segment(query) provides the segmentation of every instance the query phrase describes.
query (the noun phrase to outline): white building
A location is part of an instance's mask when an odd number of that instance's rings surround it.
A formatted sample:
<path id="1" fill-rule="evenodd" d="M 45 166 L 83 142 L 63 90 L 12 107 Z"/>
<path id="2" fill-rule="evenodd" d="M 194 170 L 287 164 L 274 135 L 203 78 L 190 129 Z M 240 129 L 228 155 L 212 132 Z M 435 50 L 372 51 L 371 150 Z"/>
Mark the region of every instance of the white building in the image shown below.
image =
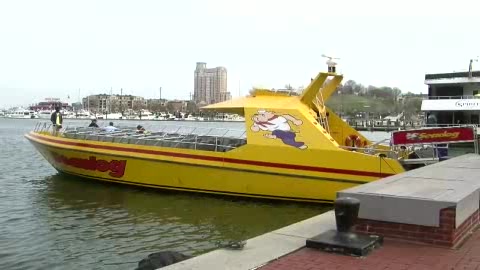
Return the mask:
<path id="1" fill-rule="evenodd" d="M 424 83 L 428 85 L 428 98 L 422 101 L 421 110 L 425 112 L 427 117 L 427 124 L 445 125 L 460 124 L 480 124 L 480 71 L 472 72 L 461 72 L 434 74 L 426 74 Z"/>

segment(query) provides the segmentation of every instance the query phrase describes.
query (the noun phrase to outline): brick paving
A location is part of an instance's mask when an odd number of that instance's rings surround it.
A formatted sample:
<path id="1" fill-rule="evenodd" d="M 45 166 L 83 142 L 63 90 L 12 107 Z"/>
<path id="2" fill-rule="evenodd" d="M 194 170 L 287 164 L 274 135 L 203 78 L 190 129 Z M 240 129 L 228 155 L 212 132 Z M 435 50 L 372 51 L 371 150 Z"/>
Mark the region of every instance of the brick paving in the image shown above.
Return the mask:
<path id="1" fill-rule="evenodd" d="M 477 230 L 466 242 L 456 249 L 451 249 L 412 243 L 402 242 L 398 240 L 390 239 L 385 239 L 382 247 L 372 252 L 366 257 L 354 257 L 334 254 L 308 248 L 303 248 L 270 263 L 258 269 L 261 270 L 298 270 L 337 269 L 394 270 L 400 270 L 407 269 L 412 270 L 443 269 L 454 270 L 460 269 L 465 270 L 480 269 L 480 230 Z"/>

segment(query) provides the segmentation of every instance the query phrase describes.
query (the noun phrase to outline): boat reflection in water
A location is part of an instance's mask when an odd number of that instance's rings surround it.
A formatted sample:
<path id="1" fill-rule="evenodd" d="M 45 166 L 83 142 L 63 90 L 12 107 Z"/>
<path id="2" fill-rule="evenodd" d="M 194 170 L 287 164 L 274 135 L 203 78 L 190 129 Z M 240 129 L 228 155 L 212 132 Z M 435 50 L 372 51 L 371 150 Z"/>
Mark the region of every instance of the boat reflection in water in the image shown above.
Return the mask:
<path id="1" fill-rule="evenodd" d="M 50 258 L 64 267 L 71 265 L 70 269 L 76 269 L 83 264 L 90 270 L 94 264 L 100 264 L 104 270 L 109 265 L 116 269 L 134 269 L 137 263 L 149 253 L 165 250 L 179 251 L 185 254 L 196 255 L 215 249 L 222 243 L 247 239 L 310 217 L 319 214 L 328 209 L 311 204 L 284 203 L 252 200 L 223 196 L 208 196 L 192 193 L 176 192 L 137 188 L 91 181 L 76 177 L 58 174 L 45 179 L 48 188 L 37 193 L 40 197 L 36 198 L 35 204 L 46 205 L 46 208 L 37 206 L 47 212 L 41 215 L 41 230 L 49 231 L 49 238 L 44 241 L 44 249 L 37 251 L 45 254 L 46 261 Z M 61 258 L 54 255 L 55 253 L 62 254 Z"/>

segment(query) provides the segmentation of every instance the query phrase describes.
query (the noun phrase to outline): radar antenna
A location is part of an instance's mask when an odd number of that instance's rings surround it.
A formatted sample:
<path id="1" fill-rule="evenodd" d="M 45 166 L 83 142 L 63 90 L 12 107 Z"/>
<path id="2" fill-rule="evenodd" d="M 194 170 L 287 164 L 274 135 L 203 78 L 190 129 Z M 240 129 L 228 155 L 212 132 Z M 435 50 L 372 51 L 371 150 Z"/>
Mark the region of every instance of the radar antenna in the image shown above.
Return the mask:
<path id="1" fill-rule="evenodd" d="M 474 61 L 477 62 L 478 62 L 478 60 L 479 56 L 478 55 L 476 59 L 470 59 L 469 68 L 469 78 L 472 78 L 473 66 L 474 65 L 472 65 Z"/>
<path id="2" fill-rule="evenodd" d="M 336 73 L 336 67 L 337 63 L 334 61 L 332 60 L 338 60 L 341 58 L 331 57 L 333 56 L 328 56 L 324 54 L 322 54 L 322 57 L 327 58 L 328 58 L 327 62 L 326 63 L 328 67 L 328 72 L 335 73 Z"/>

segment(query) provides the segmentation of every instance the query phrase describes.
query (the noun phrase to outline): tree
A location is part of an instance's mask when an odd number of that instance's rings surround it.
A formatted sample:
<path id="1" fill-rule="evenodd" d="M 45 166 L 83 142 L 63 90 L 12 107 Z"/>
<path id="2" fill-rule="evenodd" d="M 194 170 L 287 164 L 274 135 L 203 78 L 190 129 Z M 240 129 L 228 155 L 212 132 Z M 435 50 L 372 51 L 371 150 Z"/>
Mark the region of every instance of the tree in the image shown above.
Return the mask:
<path id="1" fill-rule="evenodd" d="M 297 95 L 302 95 L 305 89 L 304 86 L 299 86 L 296 91 Z"/>
<path id="2" fill-rule="evenodd" d="M 115 98 L 109 98 L 109 110 L 111 113 L 115 113 L 120 111 L 120 103 L 119 99 Z"/>
<path id="3" fill-rule="evenodd" d="M 351 80 L 348 80 L 343 86 L 341 90 L 342 92 L 342 94 L 353 94 L 355 89 L 357 85 L 355 81 Z"/>
<path id="4" fill-rule="evenodd" d="M 422 98 L 420 97 L 407 97 L 403 105 L 403 110 L 405 115 L 405 119 L 409 119 L 408 120 L 412 119 L 412 117 L 418 115 L 420 112 L 422 102 Z"/>
<path id="5" fill-rule="evenodd" d="M 392 90 L 393 97 L 395 101 L 398 101 L 399 97 L 401 94 L 401 90 L 399 88 L 395 87 Z"/>
<path id="6" fill-rule="evenodd" d="M 132 109 L 135 111 L 142 110 L 140 109 L 145 109 L 146 107 L 145 102 L 142 100 L 134 100 L 132 104 Z"/>
<path id="7" fill-rule="evenodd" d="M 366 95 L 369 96 L 373 96 L 373 92 L 377 89 L 377 87 L 370 85 L 366 88 Z"/>
<path id="8" fill-rule="evenodd" d="M 170 113 L 174 111 L 174 107 L 172 103 L 168 102 L 166 106 L 167 111 Z"/>
<path id="9" fill-rule="evenodd" d="M 366 94 L 366 88 L 361 84 L 356 84 L 353 89 L 353 93 L 357 95 L 362 95 Z"/>
<path id="10" fill-rule="evenodd" d="M 165 106 L 161 104 L 163 103 L 157 102 L 149 102 L 147 106 L 147 109 L 151 112 L 160 112 L 165 111 Z"/>
<path id="11" fill-rule="evenodd" d="M 191 101 L 190 100 L 187 104 L 186 108 L 189 113 L 193 113 L 198 111 L 197 104 L 196 106 L 195 102 Z"/>
<path id="12" fill-rule="evenodd" d="M 88 100 L 89 104 L 90 111 L 94 112 L 95 114 L 99 112 L 100 110 L 100 103 L 98 98 L 93 98 Z"/>

